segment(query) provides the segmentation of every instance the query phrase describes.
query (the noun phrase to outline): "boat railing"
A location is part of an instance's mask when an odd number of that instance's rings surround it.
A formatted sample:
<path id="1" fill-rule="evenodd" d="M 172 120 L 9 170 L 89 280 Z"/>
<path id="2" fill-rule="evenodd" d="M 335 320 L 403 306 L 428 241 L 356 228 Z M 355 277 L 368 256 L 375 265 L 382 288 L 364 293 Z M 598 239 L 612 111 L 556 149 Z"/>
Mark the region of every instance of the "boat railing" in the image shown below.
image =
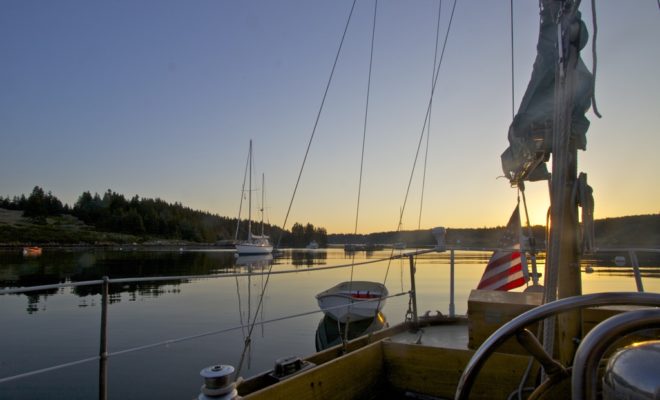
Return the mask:
<path id="1" fill-rule="evenodd" d="M 106 360 L 111 357 L 122 355 L 183 342 L 240 330 L 249 328 L 249 325 L 240 325 L 227 328 L 203 332 L 202 333 L 175 338 L 152 343 L 112 352 L 107 352 L 107 340 L 105 340 L 107 333 L 107 320 L 105 316 L 102 320 L 101 339 L 101 351 L 99 355 L 60 364 L 23 373 L 11 376 L 0 378 L 0 384 L 11 381 L 29 377 L 77 365 L 95 361 L 101 361 L 104 369 Z M 315 314 L 336 309 L 344 308 L 344 305 L 323 308 L 322 309 L 303 312 L 262 321 L 255 322 L 255 325 L 265 325 L 273 323 Z M 407 295 L 410 295 L 410 291 L 405 291 L 379 298 L 364 300 L 361 302 L 375 302 Z M 103 289 L 102 307 L 107 307 L 108 302 L 107 291 Z M 104 287 L 107 283 L 103 283 Z"/>
<path id="2" fill-rule="evenodd" d="M 618 253 L 627 252 L 629 256 L 630 264 L 630 268 L 632 269 L 636 284 L 637 290 L 639 292 L 644 292 L 644 290 L 640 268 L 639 261 L 637 255 L 639 253 L 653 253 L 660 254 L 660 249 L 648 248 L 598 248 L 594 250 L 593 254 L 606 253 Z"/>
<path id="3" fill-rule="evenodd" d="M 111 357 L 135 352 L 244 329 L 249 326 L 243 325 L 235 326 L 167 340 L 112 352 L 108 352 L 107 341 L 107 332 L 108 328 L 107 311 L 109 300 L 109 286 L 113 284 L 168 281 L 179 281 L 257 276 L 261 275 L 299 273 L 301 269 L 289 269 L 289 270 L 224 273 L 205 275 L 160 276 L 156 277 L 124 278 L 111 279 L 107 277 L 97 280 L 74 282 L 16 288 L 0 289 L 0 295 L 27 293 L 37 291 L 86 286 L 101 285 L 101 317 L 100 350 L 99 355 L 64 363 L 19 374 L 0 378 L 0 384 L 94 361 L 100 361 L 99 378 L 100 390 L 104 391 L 106 379 L 106 360 Z M 407 295 L 411 296 L 413 322 L 416 322 L 417 311 L 416 305 L 415 270 L 415 260 L 416 256 L 434 252 L 449 251 L 450 279 L 449 317 L 455 317 L 454 293 L 455 269 L 455 252 L 469 249 L 449 247 L 445 249 L 435 248 L 392 254 L 388 257 L 376 258 L 363 261 L 331 266 L 319 267 L 304 270 L 309 272 L 360 266 L 397 259 L 408 258 L 410 262 L 411 286 L 410 291 L 404 291 L 381 298 L 366 301 L 375 301 Z M 632 248 L 634 249 L 598 249 L 593 253 L 615 253 L 628 252 L 636 282 L 638 291 L 644 292 L 637 256 L 638 252 L 660 253 L 660 249 Z M 263 325 L 323 312 L 319 309 L 280 317 L 255 323 L 259 325 Z M 102 394 L 100 398 L 107 398 Z M 478 251 L 487 251 L 485 248 Z M 336 308 L 346 307 L 342 305 Z"/>
<path id="4" fill-rule="evenodd" d="M 108 279 L 108 283 L 112 284 L 127 283 L 157 282 L 168 281 L 182 281 L 208 279 L 229 278 L 266 275 L 272 275 L 296 273 L 300 273 L 301 269 L 289 269 L 287 270 L 257 271 L 230 273 L 223 273 L 200 275 L 181 275 L 150 277 L 141 277 L 119 278 Z M 100 285 L 104 284 L 104 279 L 95 280 L 72 282 L 24 287 L 4 289 L 0 289 L 0 295 L 9 294 L 16 294 L 39 291 L 75 287 Z M 435 249 L 427 249 L 411 252 L 407 252 L 403 254 L 394 254 L 388 257 L 374 258 L 363 261 L 330 266 L 316 267 L 303 270 L 306 272 L 313 272 L 367 265 L 386 261 L 435 252 Z"/>
<path id="5" fill-rule="evenodd" d="M 173 344 L 249 328 L 249 325 L 240 325 L 157 342 L 112 352 L 108 351 L 107 331 L 108 327 L 107 309 L 109 302 L 109 286 L 113 284 L 172 281 L 181 281 L 207 279 L 230 278 L 276 274 L 300 273 L 301 269 L 291 269 L 276 271 L 261 271 L 234 273 L 224 273 L 208 275 L 197 275 L 121 278 L 111 279 L 107 277 L 97 280 L 74 282 L 65 282 L 57 284 L 44 285 L 16 288 L 0 289 L 0 295 L 27 293 L 37 291 L 87 286 L 101 285 L 101 316 L 100 349 L 99 355 L 34 370 L 28 372 L 0 378 L 0 384 L 82 364 L 96 361 L 100 362 L 99 373 L 99 382 L 100 398 L 106 398 L 105 391 L 107 379 L 107 360 L 111 357 Z M 401 254 L 394 254 L 389 257 L 379 258 L 339 265 L 313 268 L 304 271 L 319 271 L 360 266 L 406 257 L 410 258 L 411 262 L 415 256 L 437 251 L 434 249 L 425 249 Z M 297 313 L 255 323 L 255 325 L 264 325 L 345 307 L 344 305 Z M 400 292 L 383 297 L 361 301 L 365 302 L 380 301 L 387 299 L 408 295 L 414 298 L 415 294 L 413 290 Z M 414 268 L 411 263 L 411 279 L 414 283 Z"/>

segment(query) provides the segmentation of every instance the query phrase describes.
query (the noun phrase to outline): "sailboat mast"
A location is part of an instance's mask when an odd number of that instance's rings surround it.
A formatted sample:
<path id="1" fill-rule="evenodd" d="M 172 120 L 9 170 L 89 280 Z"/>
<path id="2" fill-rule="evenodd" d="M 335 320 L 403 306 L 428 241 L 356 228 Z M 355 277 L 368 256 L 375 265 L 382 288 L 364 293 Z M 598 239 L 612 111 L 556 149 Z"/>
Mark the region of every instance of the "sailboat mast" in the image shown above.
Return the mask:
<path id="1" fill-rule="evenodd" d="M 587 44 L 588 34 L 578 10 L 581 0 L 539 0 L 540 20 L 537 54 L 529 84 L 521 102 L 520 107 L 509 128 L 509 146 L 502 155 L 503 171 L 513 185 L 520 185 L 524 180 L 535 181 L 550 179 L 551 206 L 550 217 L 550 226 L 544 282 L 544 302 L 550 302 L 563 298 L 582 295 L 579 255 L 578 191 L 590 191 L 585 179 L 578 179 L 577 168 L 577 150 L 586 150 L 586 133 L 590 124 L 585 115 L 590 106 L 593 92 L 593 76 L 580 57 L 580 50 Z M 577 339 L 582 338 L 580 311 L 560 314 L 556 324 L 554 319 L 548 319 L 544 325 L 543 342 L 546 351 L 558 357 L 565 364 L 569 366 L 576 348 Z M 552 174 L 548 173 L 545 162 L 552 156 Z M 554 346 L 556 336 L 559 347 Z"/>
<path id="2" fill-rule="evenodd" d="M 265 175 L 266 174 L 262 173 L 262 189 L 261 210 L 261 235 L 263 238 L 264 234 L 264 205 L 265 185 Z"/>
<path id="3" fill-rule="evenodd" d="M 248 218 L 248 241 L 252 241 L 251 220 L 251 211 L 252 199 L 251 201 L 252 193 L 252 187 L 251 183 L 252 179 L 252 140 L 250 140 L 249 147 L 249 187 L 248 194 L 249 192 Z"/>
<path id="4" fill-rule="evenodd" d="M 582 291 L 578 241 L 579 235 L 578 205 L 573 193 L 577 180 L 577 158 L 578 142 L 573 132 L 573 127 L 576 99 L 575 94 L 578 83 L 578 74 L 580 43 L 580 22 L 576 2 L 557 23 L 557 29 L 561 29 L 561 35 L 558 35 L 559 61 L 555 74 L 555 109 L 553 125 L 551 192 L 551 221 L 548 257 L 548 271 L 546 287 L 546 301 L 581 295 Z M 582 338 L 581 325 L 581 312 L 577 310 L 567 313 L 560 314 L 557 319 L 557 335 L 559 346 L 557 356 L 566 366 L 572 360 L 577 347 L 577 339 Z"/>

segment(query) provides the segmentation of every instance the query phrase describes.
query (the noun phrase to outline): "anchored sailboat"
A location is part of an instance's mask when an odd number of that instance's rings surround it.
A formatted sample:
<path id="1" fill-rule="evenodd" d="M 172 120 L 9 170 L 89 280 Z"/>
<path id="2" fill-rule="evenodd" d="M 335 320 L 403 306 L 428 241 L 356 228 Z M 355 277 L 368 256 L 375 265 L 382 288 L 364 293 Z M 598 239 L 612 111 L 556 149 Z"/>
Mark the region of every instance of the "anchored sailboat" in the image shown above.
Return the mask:
<path id="1" fill-rule="evenodd" d="M 261 221 L 261 235 L 254 235 L 252 232 L 252 166 L 253 161 L 252 142 L 250 139 L 248 159 L 248 174 L 249 178 L 248 199 L 248 229 L 247 240 L 237 243 L 235 247 L 238 255 L 247 255 L 270 254 L 273 250 L 273 246 L 270 244 L 269 237 L 264 234 L 264 228 L 263 215 L 264 211 L 263 204 L 264 194 L 263 188 L 265 180 L 263 173 L 262 176 L 262 199 L 260 211 L 262 216 Z"/>

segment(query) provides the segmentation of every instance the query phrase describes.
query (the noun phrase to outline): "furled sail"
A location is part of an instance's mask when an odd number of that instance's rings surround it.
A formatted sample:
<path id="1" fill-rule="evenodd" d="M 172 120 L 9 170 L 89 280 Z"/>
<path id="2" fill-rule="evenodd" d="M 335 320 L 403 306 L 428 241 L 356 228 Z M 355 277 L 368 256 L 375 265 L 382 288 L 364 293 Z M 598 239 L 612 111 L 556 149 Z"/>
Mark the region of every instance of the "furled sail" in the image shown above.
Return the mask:
<path id="1" fill-rule="evenodd" d="M 558 56 L 557 35 L 559 17 L 570 3 L 553 0 L 541 0 L 540 5 L 540 30 L 536 56 L 531 77 L 518 111 L 511 124 L 508 132 L 509 146 L 501 156 L 502 166 L 505 176 L 514 184 L 523 180 L 534 181 L 548 179 L 549 174 L 545 164 L 552 152 L 553 116 L 555 105 L 555 84 L 560 57 Z M 571 138 L 577 148 L 584 150 L 586 146 L 586 132 L 589 126 L 589 120 L 584 116 L 591 104 L 591 97 L 593 90 L 593 76 L 580 57 L 576 63 L 577 83 L 574 88 L 571 128 Z M 580 50 L 586 45 L 588 38 L 586 27 L 580 17 L 580 13 L 576 13 L 575 19 L 570 25 L 570 39 L 579 45 Z"/>

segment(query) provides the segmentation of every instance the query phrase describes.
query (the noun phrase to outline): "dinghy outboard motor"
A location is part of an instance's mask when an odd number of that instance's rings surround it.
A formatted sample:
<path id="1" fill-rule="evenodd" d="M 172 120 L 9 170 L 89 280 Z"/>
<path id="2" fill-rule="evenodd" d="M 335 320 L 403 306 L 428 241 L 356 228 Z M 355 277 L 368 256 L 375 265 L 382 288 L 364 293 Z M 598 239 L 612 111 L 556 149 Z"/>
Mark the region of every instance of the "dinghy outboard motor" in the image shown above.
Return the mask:
<path id="1" fill-rule="evenodd" d="M 654 340 L 634 344 L 618 350 L 608 361 L 603 380 L 603 400 L 621 399 L 642 400 L 660 399 L 660 373 L 658 369 L 658 357 L 660 353 L 660 340 Z"/>
<path id="2" fill-rule="evenodd" d="M 235 382 L 232 381 L 232 376 L 235 370 L 233 366 L 229 365 L 215 365 L 206 368 L 201 371 L 200 374 L 204 379 L 204 384 L 201 388 L 202 393 L 198 396 L 198 400 L 230 400 L 238 398 L 238 393 L 235 387 Z"/>

